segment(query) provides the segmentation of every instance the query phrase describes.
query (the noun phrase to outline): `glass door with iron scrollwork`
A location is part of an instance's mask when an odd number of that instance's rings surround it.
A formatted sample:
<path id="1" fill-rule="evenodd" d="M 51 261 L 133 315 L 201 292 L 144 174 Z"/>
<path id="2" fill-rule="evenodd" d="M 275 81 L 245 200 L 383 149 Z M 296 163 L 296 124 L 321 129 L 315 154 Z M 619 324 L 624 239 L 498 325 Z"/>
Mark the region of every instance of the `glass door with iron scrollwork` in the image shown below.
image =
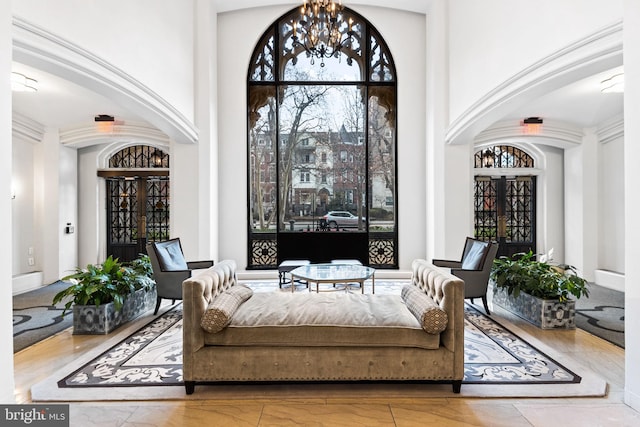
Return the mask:
<path id="1" fill-rule="evenodd" d="M 165 240 L 169 238 L 169 154 L 156 147 L 145 145 L 126 146 L 109 158 L 109 168 L 98 171 L 98 176 L 106 179 L 106 192 L 107 234 L 106 243 L 107 254 L 124 261 L 135 259 L 140 253 L 146 253 L 146 242 Z"/>
<path id="2" fill-rule="evenodd" d="M 118 177 L 107 179 L 107 254 L 124 261 L 135 259 L 141 253 L 146 253 L 146 242 L 151 241 L 160 241 L 169 239 L 169 177 L 140 177 L 132 178 Z"/>
<path id="3" fill-rule="evenodd" d="M 498 241 L 499 245 L 498 256 L 510 256 L 516 253 L 536 250 L 536 223 L 535 176 L 505 177 L 494 177 L 476 176 L 475 181 L 474 204 L 475 230 L 475 237 L 481 240 L 490 241 Z"/>

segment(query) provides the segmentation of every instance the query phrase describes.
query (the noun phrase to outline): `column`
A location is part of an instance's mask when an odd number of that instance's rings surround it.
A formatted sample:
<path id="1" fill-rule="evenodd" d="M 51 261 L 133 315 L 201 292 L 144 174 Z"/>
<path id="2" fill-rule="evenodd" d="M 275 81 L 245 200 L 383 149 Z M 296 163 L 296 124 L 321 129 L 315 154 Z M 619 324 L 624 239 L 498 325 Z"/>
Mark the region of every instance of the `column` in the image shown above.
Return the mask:
<path id="1" fill-rule="evenodd" d="M 10 78 L 12 55 L 12 39 L 11 35 L 12 23 L 12 2 L 10 0 L 0 10 L 0 77 L 0 131 L 0 142 L 2 140 L 3 154 L 0 158 L 0 210 L 3 214 L 6 230 L 11 230 L 12 213 L 11 204 L 12 128 L 12 111 Z M 13 343 L 12 312 L 12 256 L 10 244 L 0 245 L 0 299 L 0 343 Z M 0 402 L 14 404 L 13 345 L 2 345 L 0 351 Z"/>
<path id="2" fill-rule="evenodd" d="M 640 193 L 637 189 L 640 178 L 640 170 L 637 166 L 637 161 L 640 157 L 640 124 L 637 118 L 640 113 L 640 3 L 636 0 L 624 0 L 624 30 L 623 49 L 625 73 L 624 115 L 625 119 L 624 151 L 625 185 L 625 331 L 626 335 L 625 362 L 625 403 L 640 412 L 640 364 L 637 363 L 640 358 L 640 340 L 636 339 L 640 334 L 640 264 L 638 260 L 640 256 L 640 228 L 637 223 L 637 216 L 640 209 Z"/>

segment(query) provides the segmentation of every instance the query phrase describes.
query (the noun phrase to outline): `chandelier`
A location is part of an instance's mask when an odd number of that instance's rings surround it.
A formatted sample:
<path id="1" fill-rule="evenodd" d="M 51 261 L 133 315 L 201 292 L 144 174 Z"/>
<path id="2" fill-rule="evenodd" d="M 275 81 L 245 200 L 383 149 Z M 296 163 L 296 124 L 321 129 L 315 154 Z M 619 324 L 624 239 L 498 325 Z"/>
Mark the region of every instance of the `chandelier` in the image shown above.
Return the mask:
<path id="1" fill-rule="evenodd" d="M 350 46 L 353 36 L 353 19 L 349 18 L 345 23 L 343 12 L 344 7 L 341 0 L 337 3 L 333 0 L 305 0 L 301 6 L 299 19 L 293 21 L 293 47 L 301 47 L 311 59 L 311 64 L 314 64 L 314 58 L 319 58 L 323 68 L 325 58 L 335 57 L 340 58 L 340 53 L 343 48 Z M 348 57 L 347 61 L 350 66 L 352 62 Z"/>

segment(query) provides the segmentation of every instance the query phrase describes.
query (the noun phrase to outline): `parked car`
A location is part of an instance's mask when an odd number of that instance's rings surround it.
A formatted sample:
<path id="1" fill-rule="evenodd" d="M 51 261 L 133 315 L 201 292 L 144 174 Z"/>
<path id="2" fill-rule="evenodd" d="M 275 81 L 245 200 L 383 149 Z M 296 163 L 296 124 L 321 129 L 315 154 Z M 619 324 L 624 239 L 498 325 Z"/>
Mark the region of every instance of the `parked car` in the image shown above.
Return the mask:
<path id="1" fill-rule="evenodd" d="M 321 219 L 321 224 L 324 223 L 327 227 L 331 229 L 340 228 L 347 228 L 358 227 L 358 216 L 354 215 L 347 211 L 331 211 L 324 215 Z M 366 218 L 362 216 L 362 220 L 363 226 L 366 222 Z"/>

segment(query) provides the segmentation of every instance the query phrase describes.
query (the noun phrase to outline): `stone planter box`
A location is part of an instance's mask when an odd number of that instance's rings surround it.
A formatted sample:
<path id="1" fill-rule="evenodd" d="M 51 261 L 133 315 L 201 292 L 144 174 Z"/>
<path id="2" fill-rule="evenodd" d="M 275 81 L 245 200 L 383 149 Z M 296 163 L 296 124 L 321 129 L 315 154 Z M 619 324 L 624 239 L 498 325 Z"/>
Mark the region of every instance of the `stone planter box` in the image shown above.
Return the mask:
<path id="1" fill-rule="evenodd" d="M 157 293 L 155 287 L 149 291 L 141 290 L 137 291 L 130 296 L 126 298 L 120 310 L 116 312 L 114 303 L 109 303 L 98 306 L 93 305 L 87 306 L 73 305 L 73 334 L 107 334 L 116 329 L 123 324 L 154 308 L 155 306 Z"/>
<path id="2" fill-rule="evenodd" d="M 563 302 L 556 300 L 544 300 L 527 294 L 521 293 L 518 298 L 508 295 L 507 291 L 494 285 L 493 288 L 493 303 L 498 305 L 537 326 L 543 329 L 575 329 L 575 301 L 571 300 Z"/>

